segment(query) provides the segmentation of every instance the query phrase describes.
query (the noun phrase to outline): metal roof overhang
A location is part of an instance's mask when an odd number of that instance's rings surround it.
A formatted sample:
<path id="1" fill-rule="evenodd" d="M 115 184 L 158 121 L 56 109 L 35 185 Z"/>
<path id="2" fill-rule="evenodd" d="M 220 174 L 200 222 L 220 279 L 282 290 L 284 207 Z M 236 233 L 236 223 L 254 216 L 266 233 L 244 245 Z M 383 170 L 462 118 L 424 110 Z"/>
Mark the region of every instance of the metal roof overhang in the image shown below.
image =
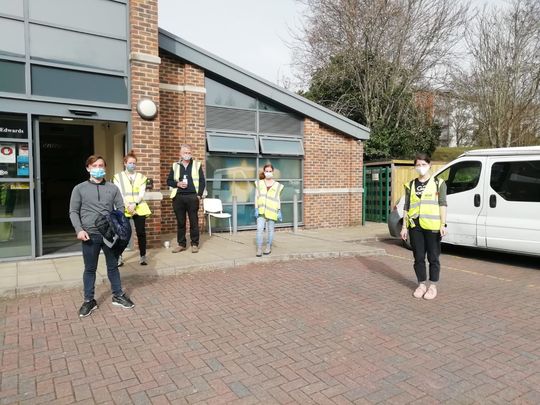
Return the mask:
<path id="1" fill-rule="evenodd" d="M 369 140 L 370 129 L 309 100 L 248 72 L 184 40 L 167 31 L 159 28 L 159 47 L 165 51 L 214 74 L 237 84 L 286 107 L 336 130 L 359 140 Z"/>

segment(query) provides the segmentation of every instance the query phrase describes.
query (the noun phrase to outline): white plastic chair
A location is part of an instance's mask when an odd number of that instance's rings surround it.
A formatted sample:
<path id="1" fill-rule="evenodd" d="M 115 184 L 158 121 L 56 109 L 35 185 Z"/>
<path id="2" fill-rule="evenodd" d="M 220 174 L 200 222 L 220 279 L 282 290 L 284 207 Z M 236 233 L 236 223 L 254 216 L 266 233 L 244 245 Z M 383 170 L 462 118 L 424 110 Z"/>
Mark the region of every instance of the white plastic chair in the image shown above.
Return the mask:
<path id="1" fill-rule="evenodd" d="M 215 198 L 203 198 L 203 204 L 204 214 L 207 215 L 207 219 L 209 231 L 209 235 L 211 236 L 211 217 L 221 218 L 224 219 L 228 219 L 229 223 L 229 228 L 230 234 L 232 234 L 231 219 L 231 214 L 227 213 L 223 213 L 222 200 Z"/>

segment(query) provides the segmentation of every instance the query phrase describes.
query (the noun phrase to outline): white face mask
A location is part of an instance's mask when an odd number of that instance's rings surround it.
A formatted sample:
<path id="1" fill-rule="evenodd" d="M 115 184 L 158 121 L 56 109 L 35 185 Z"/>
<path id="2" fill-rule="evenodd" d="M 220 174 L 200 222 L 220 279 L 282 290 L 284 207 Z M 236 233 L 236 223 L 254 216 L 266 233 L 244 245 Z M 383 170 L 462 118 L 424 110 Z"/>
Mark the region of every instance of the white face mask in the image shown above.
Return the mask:
<path id="1" fill-rule="evenodd" d="M 429 167 L 427 166 L 418 166 L 414 168 L 418 173 L 420 176 L 424 176 L 429 170 Z"/>
<path id="2" fill-rule="evenodd" d="M 186 155 L 182 155 L 182 159 L 185 161 L 189 161 L 192 157 L 191 154 L 184 154 Z"/>
<path id="3" fill-rule="evenodd" d="M 268 179 L 272 178 L 273 177 L 273 173 L 271 172 L 264 172 L 265 177 Z"/>

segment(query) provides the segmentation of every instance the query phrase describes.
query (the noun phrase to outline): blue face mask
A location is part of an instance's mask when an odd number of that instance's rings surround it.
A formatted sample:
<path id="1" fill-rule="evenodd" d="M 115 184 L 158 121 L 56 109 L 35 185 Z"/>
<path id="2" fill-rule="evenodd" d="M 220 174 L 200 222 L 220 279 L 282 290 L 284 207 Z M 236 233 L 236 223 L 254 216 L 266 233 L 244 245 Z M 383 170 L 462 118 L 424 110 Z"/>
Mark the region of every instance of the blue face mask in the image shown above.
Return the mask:
<path id="1" fill-rule="evenodd" d="M 93 168 L 90 170 L 90 174 L 93 178 L 97 179 L 101 179 L 104 177 L 105 177 L 106 172 L 104 168 Z"/>
<path id="2" fill-rule="evenodd" d="M 136 168 L 136 164 L 134 163 L 127 163 L 126 168 L 128 172 L 132 172 L 135 171 Z"/>

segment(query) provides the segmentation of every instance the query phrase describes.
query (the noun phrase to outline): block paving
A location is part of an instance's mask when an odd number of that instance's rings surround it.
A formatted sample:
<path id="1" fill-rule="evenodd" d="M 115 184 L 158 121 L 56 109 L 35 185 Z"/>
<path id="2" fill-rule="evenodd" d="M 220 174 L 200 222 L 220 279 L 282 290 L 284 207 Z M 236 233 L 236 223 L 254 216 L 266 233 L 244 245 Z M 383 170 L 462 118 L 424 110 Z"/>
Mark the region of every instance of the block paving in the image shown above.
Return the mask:
<path id="1" fill-rule="evenodd" d="M 108 283 L 97 287 L 98 309 L 89 318 L 77 318 L 82 292 L 74 290 L 0 300 L 0 404 L 41 404 L 46 403 L 175 404 L 261 404 L 368 404 L 505 403 L 539 404 L 540 396 L 540 274 L 532 269 L 527 277 L 511 280 L 448 269 L 438 298 L 431 302 L 411 298 L 414 281 L 410 262 L 390 256 L 373 256 L 252 264 L 223 271 L 210 271 L 151 278 L 130 278 L 124 286 L 137 305 L 131 311 L 112 306 Z"/>

